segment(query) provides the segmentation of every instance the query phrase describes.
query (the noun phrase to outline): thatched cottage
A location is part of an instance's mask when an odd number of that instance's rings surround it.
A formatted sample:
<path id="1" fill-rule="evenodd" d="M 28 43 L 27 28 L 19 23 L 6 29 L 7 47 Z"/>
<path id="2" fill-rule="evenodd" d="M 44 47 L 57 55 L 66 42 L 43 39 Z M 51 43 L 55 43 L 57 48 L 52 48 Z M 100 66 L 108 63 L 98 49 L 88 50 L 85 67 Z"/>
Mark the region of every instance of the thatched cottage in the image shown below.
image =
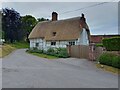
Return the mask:
<path id="1" fill-rule="evenodd" d="M 33 29 L 29 36 L 30 44 L 30 48 L 37 47 L 38 49 L 42 49 L 47 50 L 48 48 L 55 47 L 59 48 L 60 47 L 64 47 L 64 48 L 68 45 L 89 45 L 89 39 L 90 35 L 89 28 L 86 22 L 86 20 L 83 13 L 81 17 L 77 17 L 61 20 L 57 20 L 58 16 L 59 15 L 55 12 L 53 12 L 52 15 L 52 19 L 51 21 L 47 21 L 39 22 Z"/>

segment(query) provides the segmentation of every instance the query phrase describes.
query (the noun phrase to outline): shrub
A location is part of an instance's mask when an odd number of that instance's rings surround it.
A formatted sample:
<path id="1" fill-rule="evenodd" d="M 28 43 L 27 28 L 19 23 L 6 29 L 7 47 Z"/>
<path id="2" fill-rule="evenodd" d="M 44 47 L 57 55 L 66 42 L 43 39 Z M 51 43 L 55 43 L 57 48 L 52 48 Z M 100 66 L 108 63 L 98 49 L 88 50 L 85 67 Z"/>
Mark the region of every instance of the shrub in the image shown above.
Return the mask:
<path id="1" fill-rule="evenodd" d="M 67 49 L 65 48 L 58 48 L 58 55 L 57 56 L 62 58 L 66 58 L 69 57 L 68 54 Z"/>
<path id="2" fill-rule="evenodd" d="M 46 54 L 50 55 L 54 55 L 55 53 L 55 52 L 54 48 L 49 48 L 46 53 Z"/>
<path id="3" fill-rule="evenodd" d="M 102 40 L 103 46 L 109 51 L 119 51 L 120 49 L 120 37 L 116 37 L 112 38 L 106 38 Z"/>
<path id="4" fill-rule="evenodd" d="M 109 53 L 103 53 L 101 56 L 100 54 L 99 61 L 102 65 L 103 64 L 107 65 L 112 66 L 112 59 L 114 55 Z"/>
<path id="5" fill-rule="evenodd" d="M 120 56 L 114 55 L 116 54 L 107 53 L 103 53 L 103 55 L 102 53 L 98 59 L 100 63 L 105 65 L 112 66 L 118 68 L 120 68 Z"/>
<path id="6" fill-rule="evenodd" d="M 96 47 L 103 47 L 103 44 L 102 43 L 98 43 L 97 45 L 96 43 Z"/>
<path id="7" fill-rule="evenodd" d="M 46 54 L 51 55 L 62 58 L 67 58 L 68 57 L 68 53 L 66 48 L 49 48 L 46 53 Z"/>
<path id="8" fill-rule="evenodd" d="M 68 54 L 67 49 L 65 48 L 49 48 L 47 51 L 39 50 L 36 48 L 31 48 L 33 49 L 26 50 L 26 52 L 35 53 L 43 53 L 48 55 L 57 56 L 55 57 L 65 58 L 69 57 Z"/>
<path id="9" fill-rule="evenodd" d="M 117 57 L 114 57 L 112 62 L 112 66 L 120 69 L 120 56 L 115 56 Z"/>
<path id="10" fill-rule="evenodd" d="M 28 52 L 33 53 L 43 53 L 43 50 L 38 50 L 38 49 L 34 47 L 34 48 L 27 50 Z"/>

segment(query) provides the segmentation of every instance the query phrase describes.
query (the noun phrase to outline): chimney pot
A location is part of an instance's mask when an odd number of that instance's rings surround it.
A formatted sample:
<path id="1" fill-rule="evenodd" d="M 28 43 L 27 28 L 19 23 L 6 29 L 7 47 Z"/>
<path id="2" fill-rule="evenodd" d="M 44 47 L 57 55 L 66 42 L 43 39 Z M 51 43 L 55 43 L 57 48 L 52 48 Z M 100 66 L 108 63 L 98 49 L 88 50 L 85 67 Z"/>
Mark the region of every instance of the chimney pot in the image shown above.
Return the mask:
<path id="1" fill-rule="evenodd" d="M 86 19 L 83 13 L 82 12 L 81 17 L 80 19 L 84 21 L 85 23 L 86 21 Z"/>
<path id="2" fill-rule="evenodd" d="M 84 18 L 84 14 L 82 12 L 82 18 Z"/>
<path id="3" fill-rule="evenodd" d="M 52 12 L 52 21 L 57 21 L 58 19 L 58 14 L 56 12 Z"/>

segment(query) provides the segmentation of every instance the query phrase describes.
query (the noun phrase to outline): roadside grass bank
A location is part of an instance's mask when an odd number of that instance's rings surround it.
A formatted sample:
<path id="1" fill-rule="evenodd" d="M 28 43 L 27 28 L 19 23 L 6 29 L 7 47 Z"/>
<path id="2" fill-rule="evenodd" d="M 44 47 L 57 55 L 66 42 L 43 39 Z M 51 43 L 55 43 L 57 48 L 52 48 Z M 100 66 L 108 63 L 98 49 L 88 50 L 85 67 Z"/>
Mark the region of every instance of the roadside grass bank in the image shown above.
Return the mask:
<path id="1" fill-rule="evenodd" d="M 120 76 L 120 69 L 112 67 L 113 66 L 102 65 L 104 64 L 96 64 L 96 67 L 105 71 L 107 71 L 115 74 L 119 74 Z"/>
<path id="2" fill-rule="evenodd" d="M 29 43 L 25 42 L 17 42 L 13 43 L 6 43 L 3 45 L 1 45 L 0 50 L 0 58 L 4 57 L 8 55 L 13 51 L 17 49 L 28 48 L 29 48 Z"/>
<path id="3" fill-rule="evenodd" d="M 1 46 L 0 49 L 0 58 L 1 58 L 8 55 L 9 54 L 13 51 L 15 50 L 15 48 L 7 44 L 5 44 Z"/>

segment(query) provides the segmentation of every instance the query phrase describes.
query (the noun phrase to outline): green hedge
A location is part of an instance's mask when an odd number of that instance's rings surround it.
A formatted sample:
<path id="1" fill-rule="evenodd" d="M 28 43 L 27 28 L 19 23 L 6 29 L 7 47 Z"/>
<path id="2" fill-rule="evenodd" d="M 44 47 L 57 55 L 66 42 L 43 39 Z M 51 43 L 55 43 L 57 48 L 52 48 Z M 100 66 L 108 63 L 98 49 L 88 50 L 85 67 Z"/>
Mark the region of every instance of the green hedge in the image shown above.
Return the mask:
<path id="1" fill-rule="evenodd" d="M 98 59 L 100 63 L 106 65 L 111 66 L 116 68 L 120 68 L 120 56 L 115 55 L 110 53 L 103 53 L 103 55 L 102 53 Z"/>
<path id="2" fill-rule="evenodd" d="M 112 65 L 112 66 L 120 69 L 120 56 L 116 56 L 113 58 Z"/>
<path id="3" fill-rule="evenodd" d="M 120 51 L 120 37 L 115 37 L 113 38 L 106 38 L 102 40 L 103 46 L 109 51 Z"/>

